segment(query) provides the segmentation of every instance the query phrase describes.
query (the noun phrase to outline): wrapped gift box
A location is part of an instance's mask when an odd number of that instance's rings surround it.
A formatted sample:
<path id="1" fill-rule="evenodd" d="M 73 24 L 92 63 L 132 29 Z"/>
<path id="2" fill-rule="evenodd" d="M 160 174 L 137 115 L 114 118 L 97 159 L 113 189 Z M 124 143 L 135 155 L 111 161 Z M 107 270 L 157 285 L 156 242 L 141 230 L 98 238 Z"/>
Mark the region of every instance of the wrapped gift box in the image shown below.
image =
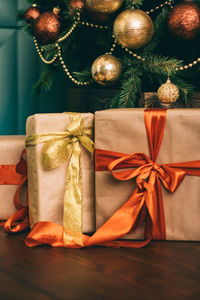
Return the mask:
<path id="1" fill-rule="evenodd" d="M 108 110 L 96 112 L 95 117 L 95 148 L 111 151 L 129 154 L 140 152 L 144 153 L 149 157 L 149 148 L 144 120 L 144 109 L 120 109 L 118 110 Z M 162 186 L 162 190 L 167 240 L 189 240 L 200 241 L 200 177 L 186 175 L 183 181 L 174 193 L 171 193 Z M 167 117 L 163 140 L 161 146 L 156 163 L 159 164 L 164 164 L 184 162 L 200 160 L 200 110 L 196 109 L 173 109 L 167 111 Z M 111 216 L 115 212 L 126 202 L 136 187 L 135 180 L 124 181 L 120 181 L 114 178 L 109 171 L 100 170 L 96 172 L 96 225 L 97 229 L 103 225 Z M 129 239 L 144 239 L 144 224 L 142 224 L 134 231 L 123 237 Z"/>
<path id="2" fill-rule="evenodd" d="M 66 177 L 69 161 L 69 159 L 60 166 L 60 167 L 49 170 L 47 170 L 43 167 L 41 158 L 42 154 L 43 143 L 40 143 L 35 146 L 27 148 L 28 174 L 29 201 L 30 223 L 31 228 L 36 223 L 44 221 L 63 225 L 63 213 L 64 209 L 63 207 Z M 95 231 L 94 208 L 94 182 L 93 175 L 94 177 L 93 162 L 90 153 L 80 144 L 81 150 L 82 182 L 83 193 L 82 212 L 82 232 L 87 233 Z M 70 123 L 70 117 L 68 113 L 61 113 L 59 114 L 37 114 L 32 116 L 27 119 L 27 125 L 26 129 L 27 137 L 34 135 L 38 135 L 59 132 L 66 132 L 67 127 Z M 81 115 L 84 122 L 84 128 L 88 127 L 93 128 L 93 114 L 87 113 Z"/>
<path id="3" fill-rule="evenodd" d="M 14 202 L 14 196 L 18 186 L 17 184 L 3 184 L 7 181 L 13 181 L 6 178 L 3 174 L 6 169 L 12 167 L 15 171 L 15 166 L 19 162 L 21 154 L 25 147 L 25 136 L 0 136 L 0 176 L 1 180 L 0 189 L 0 220 L 6 220 L 17 211 Z M 20 197 L 22 204 L 25 204 L 26 198 L 26 193 L 22 190 Z M 20 178 L 20 174 L 16 174 L 16 178 Z M 5 180 L 1 177 L 4 176 Z"/>

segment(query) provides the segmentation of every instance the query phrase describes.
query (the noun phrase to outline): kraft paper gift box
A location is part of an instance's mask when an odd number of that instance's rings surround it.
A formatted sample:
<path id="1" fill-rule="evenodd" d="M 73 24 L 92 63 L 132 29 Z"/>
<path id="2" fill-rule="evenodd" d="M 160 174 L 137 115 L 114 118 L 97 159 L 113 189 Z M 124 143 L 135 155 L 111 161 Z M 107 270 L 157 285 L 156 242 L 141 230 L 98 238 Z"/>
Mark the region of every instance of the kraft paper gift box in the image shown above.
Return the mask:
<path id="1" fill-rule="evenodd" d="M 6 220 L 17 211 L 14 202 L 14 197 L 18 187 L 23 175 L 16 173 L 16 166 L 19 162 L 22 151 L 25 149 L 25 136 L 0 136 L 0 220 Z M 25 205 L 27 200 L 25 188 L 20 192 L 20 198 L 21 204 Z"/>
<path id="2" fill-rule="evenodd" d="M 45 169 L 42 163 L 42 154 L 44 143 L 39 143 L 34 146 L 27 147 L 28 177 L 29 201 L 29 208 L 30 226 L 32 227 L 39 222 L 50 222 L 63 225 L 64 203 L 64 199 L 66 180 L 66 175 L 68 171 L 70 159 L 70 156 L 58 167 L 50 169 Z M 83 196 L 82 203 L 82 232 L 85 233 L 95 232 L 94 199 L 94 172 L 93 161 L 89 152 L 79 143 L 81 149 L 81 153 L 80 157 L 81 161 L 82 187 Z M 61 135 L 68 130 L 67 129 L 71 121 L 70 116 L 75 114 L 65 113 L 58 113 L 54 114 L 38 114 L 31 116 L 27 119 L 26 133 L 28 137 L 35 135 L 50 134 L 60 133 Z M 83 120 L 84 128 L 88 128 L 93 129 L 93 114 L 87 113 L 77 115 Z M 71 178 L 70 186 L 74 184 Z M 55 159 L 57 161 L 57 153 Z"/>
<path id="3" fill-rule="evenodd" d="M 95 148 L 104 150 L 130 154 L 141 152 L 150 157 L 150 153 L 144 119 L 144 109 L 121 109 L 117 110 L 110 110 L 100 111 L 95 113 Z M 173 193 L 169 191 L 162 186 L 162 196 L 163 200 L 166 229 L 166 240 L 177 240 L 200 241 L 200 177 L 186 175 L 178 187 Z M 196 109 L 172 109 L 167 111 L 166 125 L 162 142 L 156 162 L 158 168 L 160 164 L 168 164 L 200 160 L 200 110 Z M 109 170 L 97 170 L 96 175 L 96 229 L 100 227 L 125 203 L 136 188 L 136 182 L 134 179 L 126 181 L 120 181 L 113 177 Z M 140 225 L 132 232 L 122 237 L 126 239 L 144 239 L 144 222 Z M 96 154 L 96 165 L 98 158 Z"/>

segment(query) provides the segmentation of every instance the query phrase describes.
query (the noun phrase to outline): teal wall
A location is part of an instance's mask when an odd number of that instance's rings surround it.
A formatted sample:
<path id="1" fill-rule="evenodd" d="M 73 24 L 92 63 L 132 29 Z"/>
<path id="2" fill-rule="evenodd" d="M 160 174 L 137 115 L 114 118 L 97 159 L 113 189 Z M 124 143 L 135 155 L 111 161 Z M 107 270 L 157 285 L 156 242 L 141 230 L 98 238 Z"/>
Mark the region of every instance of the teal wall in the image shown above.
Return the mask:
<path id="1" fill-rule="evenodd" d="M 16 22 L 16 14 L 18 9 L 25 8 L 27 7 L 27 3 L 23 0 L 0 0 L 0 134 L 24 134 L 26 118 L 34 113 L 47 112 L 61 112 L 65 110 L 66 104 L 66 93 L 62 90 L 66 83 L 63 74 L 59 74 L 51 92 L 45 93 L 43 92 L 39 97 L 31 97 L 31 91 L 33 84 L 37 81 L 40 70 L 42 67 L 35 50 L 32 38 L 21 30 L 20 24 Z"/>

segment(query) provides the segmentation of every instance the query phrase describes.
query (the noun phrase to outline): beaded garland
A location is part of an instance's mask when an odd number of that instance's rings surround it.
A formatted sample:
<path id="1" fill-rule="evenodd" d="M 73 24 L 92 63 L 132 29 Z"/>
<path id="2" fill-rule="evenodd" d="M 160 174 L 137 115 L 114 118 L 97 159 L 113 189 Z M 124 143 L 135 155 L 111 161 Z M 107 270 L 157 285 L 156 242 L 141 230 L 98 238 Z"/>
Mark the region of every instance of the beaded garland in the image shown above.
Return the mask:
<path id="1" fill-rule="evenodd" d="M 37 41 L 35 37 L 33 38 L 37 52 L 41 60 L 46 64 L 51 64 L 55 62 L 58 58 L 60 61 L 61 65 L 69 79 L 75 84 L 79 86 L 86 86 L 93 82 L 93 80 L 92 79 L 88 81 L 79 81 L 74 78 L 71 74 L 64 61 L 62 57 L 61 48 L 59 44 L 60 43 L 67 39 L 74 31 L 77 27 L 77 25 L 85 26 L 98 29 L 104 30 L 108 29 L 108 27 L 103 25 L 100 25 L 83 21 L 81 19 L 80 12 L 76 12 L 76 18 L 73 24 L 69 30 L 63 37 L 59 38 L 55 44 L 54 45 L 56 46 L 57 50 L 55 54 L 51 60 L 46 60 L 43 56 Z M 117 44 L 121 46 L 125 51 L 135 58 L 142 61 L 145 61 L 145 57 L 138 55 L 128 48 L 123 46 L 118 43 L 113 34 L 112 36 L 114 40 L 114 41 L 110 49 L 106 54 L 108 54 L 112 55 L 115 49 Z M 198 63 L 200 63 L 200 57 L 190 63 L 180 67 L 176 67 L 175 70 L 176 72 L 186 70 L 193 67 L 194 66 Z M 172 0 L 168 0 L 170 1 L 166 1 L 158 6 L 145 12 L 149 14 L 161 8 L 166 5 L 170 6 L 170 8 L 173 8 L 172 4 Z"/>

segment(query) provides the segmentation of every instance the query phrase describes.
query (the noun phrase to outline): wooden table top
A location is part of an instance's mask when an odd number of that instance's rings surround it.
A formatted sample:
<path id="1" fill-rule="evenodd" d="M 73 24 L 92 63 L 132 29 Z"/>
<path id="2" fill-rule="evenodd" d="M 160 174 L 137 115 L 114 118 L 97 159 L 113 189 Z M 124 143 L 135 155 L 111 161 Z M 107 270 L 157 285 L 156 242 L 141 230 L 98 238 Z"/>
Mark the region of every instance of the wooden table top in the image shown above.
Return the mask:
<path id="1" fill-rule="evenodd" d="M 72 249 L 54 248 L 47 246 L 42 246 L 34 248 L 27 248 L 24 243 L 25 234 L 11 235 L 8 236 L 0 230 L 0 299 L 4 300 L 23 299 L 32 300 L 63 299 L 72 300 L 83 299 L 90 300 L 147 299 L 192 299 L 200 299 L 200 243 L 194 242 L 165 242 L 155 241 L 146 247 L 141 249 L 117 249 L 98 247 L 87 249 Z"/>

